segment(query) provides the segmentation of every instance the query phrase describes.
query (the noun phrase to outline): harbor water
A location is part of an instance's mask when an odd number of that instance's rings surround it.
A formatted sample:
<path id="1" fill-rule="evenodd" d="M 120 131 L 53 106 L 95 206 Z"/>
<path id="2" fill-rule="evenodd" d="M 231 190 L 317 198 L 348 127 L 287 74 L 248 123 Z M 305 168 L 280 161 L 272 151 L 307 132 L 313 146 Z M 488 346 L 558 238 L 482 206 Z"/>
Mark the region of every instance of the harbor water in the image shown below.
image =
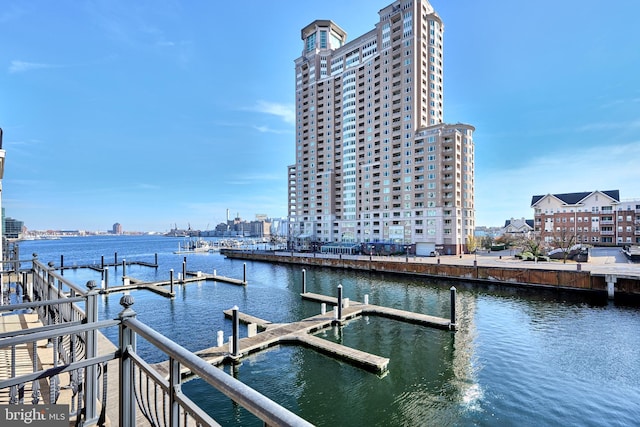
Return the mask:
<path id="1" fill-rule="evenodd" d="M 640 310 L 581 295 L 458 284 L 458 331 L 454 333 L 377 317 L 361 317 L 318 333 L 320 337 L 390 359 L 388 372 L 380 376 L 308 349 L 295 346 L 278 346 L 245 358 L 239 366 L 223 366 L 223 370 L 318 426 L 525 426 L 530 425 L 623 426 L 640 425 Z M 302 275 L 300 267 L 246 261 L 247 287 L 204 281 L 175 287 L 176 297 L 172 300 L 147 291 L 132 291 L 137 318 L 191 351 L 215 346 L 217 331 L 231 334 L 231 323 L 222 313 L 236 304 L 242 312 L 277 323 L 296 321 L 320 313 L 320 304 L 300 299 Z M 122 260 L 153 262 L 157 253 L 159 267 L 128 266 L 126 275 L 147 281 L 168 279 L 170 268 L 178 275 L 186 256 L 187 269 L 242 279 L 246 262 L 228 259 L 217 253 L 174 254 L 183 239 L 158 236 L 94 236 L 21 242 L 20 251 L 23 260 L 37 252 L 39 260 L 59 265 L 61 254 L 67 266 L 114 261 L 114 252 Z M 370 303 L 448 318 L 450 283 L 438 283 L 416 277 L 386 276 L 376 273 L 309 268 L 307 272 L 307 291 L 334 296 L 339 283 L 343 286 L 345 297 L 362 302 L 368 294 Z M 185 392 L 224 426 L 258 426 L 262 423 L 202 381 L 195 379 L 183 383 Z M 101 297 L 100 318 L 115 318 L 121 309 L 119 292 Z M 100 274 L 90 269 L 73 269 L 64 271 L 64 277 L 82 286 L 89 280 L 100 280 Z M 151 363 L 163 361 L 164 357 L 145 342 L 138 342 L 139 351 Z M 109 268 L 109 287 L 121 284 L 122 268 Z M 109 331 L 106 336 L 117 343 L 117 330 Z"/>

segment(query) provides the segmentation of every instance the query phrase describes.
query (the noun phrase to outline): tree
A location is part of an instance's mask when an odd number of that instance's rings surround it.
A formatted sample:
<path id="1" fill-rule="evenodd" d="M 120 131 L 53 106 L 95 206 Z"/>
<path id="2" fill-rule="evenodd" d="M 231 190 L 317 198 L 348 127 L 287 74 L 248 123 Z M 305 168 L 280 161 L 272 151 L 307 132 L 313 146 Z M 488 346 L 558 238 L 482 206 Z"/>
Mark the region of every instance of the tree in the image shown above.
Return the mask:
<path id="1" fill-rule="evenodd" d="M 529 252 L 534 258 L 536 260 L 544 255 L 545 248 L 540 240 L 535 238 L 525 238 L 522 243 L 523 245 L 523 252 Z"/>
<path id="2" fill-rule="evenodd" d="M 481 247 L 488 250 L 491 249 L 491 248 L 493 244 L 493 238 L 490 236 L 483 236 L 481 239 Z"/>
<path id="3" fill-rule="evenodd" d="M 473 234 L 469 234 L 467 237 L 467 250 L 470 254 L 471 253 L 475 252 L 478 247 L 478 239 Z"/>
<path id="4" fill-rule="evenodd" d="M 475 236 L 473 235 L 468 235 L 466 240 L 466 244 L 468 252 L 472 253 L 476 251 L 478 246 L 478 242 Z"/>
<path id="5" fill-rule="evenodd" d="M 564 227 L 560 230 L 553 234 L 553 239 L 552 243 L 554 247 L 562 250 L 563 256 L 563 263 L 566 263 L 568 256 L 569 256 L 571 247 L 576 243 L 576 237 L 575 233 L 568 232 L 566 227 Z"/>

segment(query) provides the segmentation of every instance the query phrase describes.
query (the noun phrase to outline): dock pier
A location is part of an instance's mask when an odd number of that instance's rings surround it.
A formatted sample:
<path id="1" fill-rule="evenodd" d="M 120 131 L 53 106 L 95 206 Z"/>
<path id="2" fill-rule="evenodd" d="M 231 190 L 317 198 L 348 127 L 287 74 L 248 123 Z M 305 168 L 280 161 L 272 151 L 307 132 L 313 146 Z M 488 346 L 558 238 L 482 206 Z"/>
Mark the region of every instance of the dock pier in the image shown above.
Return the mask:
<path id="1" fill-rule="evenodd" d="M 378 316 L 438 329 L 455 331 L 455 318 L 448 319 L 386 307 L 368 304 L 368 295 L 365 299 L 366 303 L 342 299 L 342 304 L 337 304 L 340 298 L 306 292 L 300 294 L 303 299 L 332 305 L 335 309 L 296 322 L 288 323 L 275 323 L 244 313 L 237 312 L 237 307 L 223 311 L 224 316 L 232 320 L 236 314 L 238 321 L 261 330 L 259 333 L 250 333 L 246 338 L 229 337 L 229 343 L 219 342 L 217 346 L 194 352 L 207 363 L 217 366 L 228 361 L 236 363 L 241 359 L 252 354 L 277 345 L 303 345 L 324 354 L 346 362 L 377 374 L 384 374 L 388 368 L 389 359 L 352 348 L 317 337 L 311 334 L 337 324 L 340 325 L 359 316 Z M 153 365 L 164 377 L 169 375 L 168 361 Z M 186 377 L 192 376 L 190 371 L 184 370 L 180 373 Z M 232 348 L 230 343 L 237 343 L 238 349 Z M 451 302 L 455 307 L 455 299 Z"/>

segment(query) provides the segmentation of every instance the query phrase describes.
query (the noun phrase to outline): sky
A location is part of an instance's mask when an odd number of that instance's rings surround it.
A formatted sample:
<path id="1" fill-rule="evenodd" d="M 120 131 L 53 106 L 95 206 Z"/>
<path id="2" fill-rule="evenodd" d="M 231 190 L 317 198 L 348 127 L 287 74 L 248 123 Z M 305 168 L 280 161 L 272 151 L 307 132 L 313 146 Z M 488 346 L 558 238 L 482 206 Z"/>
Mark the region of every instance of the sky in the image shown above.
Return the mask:
<path id="1" fill-rule="evenodd" d="M 287 166 L 295 161 L 294 110 L 295 81 L 294 60 L 302 54 L 301 29 L 316 19 L 331 19 L 347 32 L 349 41 L 375 28 L 379 12 L 390 0 L 257 1 L 117 0 L 3 0 L 0 12 L 0 126 L 4 131 L 5 166 L 1 200 L 7 216 L 21 220 L 29 230 L 109 230 L 116 221 L 127 231 L 166 231 L 173 228 L 213 229 L 228 214 L 251 221 L 257 213 L 279 218 L 287 215 Z M 618 189 L 622 199 L 640 198 L 640 2 L 636 0 L 541 0 L 533 2 L 506 0 L 434 0 L 430 2 L 444 21 L 444 113 L 447 124 L 461 122 L 475 125 L 476 163 L 476 225 L 501 226 L 507 218 L 533 218 L 532 195 Z"/>

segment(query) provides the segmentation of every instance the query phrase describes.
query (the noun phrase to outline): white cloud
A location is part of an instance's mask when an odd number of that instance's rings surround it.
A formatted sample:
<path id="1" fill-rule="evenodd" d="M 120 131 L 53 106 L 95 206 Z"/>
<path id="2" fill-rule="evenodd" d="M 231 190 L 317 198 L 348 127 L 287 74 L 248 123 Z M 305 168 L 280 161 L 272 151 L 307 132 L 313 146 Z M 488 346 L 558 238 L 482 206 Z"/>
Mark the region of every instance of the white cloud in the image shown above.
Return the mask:
<path id="1" fill-rule="evenodd" d="M 263 113 L 277 116 L 287 123 L 295 123 L 295 107 L 291 104 L 282 104 L 263 101 L 258 101 L 254 110 Z"/>
<path id="2" fill-rule="evenodd" d="M 9 69 L 9 73 L 14 73 L 25 72 L 39 69 L 56 68 L 59 66 L 57 65 L 41 63 L 36 63 L 17 60 L 12 60 Z"/>
<path id="3" fill-rule="evenodd" d="M 270 128 L 267 126 L 260 126 L 254 125 L 253 128 L 262 133 L 266 133 L 283 134 L 291 133 L 291 131 L 285 130 L 279 130 Z"/>
<path id="4" fill-rule="evenodd" d="M 282 174 L 243 174 L 231 178 L 230 180 L 226 180 L 225 183 L 231 185 L 253 185 L 267 181 L 278 181 L 283 179 Z"/>

